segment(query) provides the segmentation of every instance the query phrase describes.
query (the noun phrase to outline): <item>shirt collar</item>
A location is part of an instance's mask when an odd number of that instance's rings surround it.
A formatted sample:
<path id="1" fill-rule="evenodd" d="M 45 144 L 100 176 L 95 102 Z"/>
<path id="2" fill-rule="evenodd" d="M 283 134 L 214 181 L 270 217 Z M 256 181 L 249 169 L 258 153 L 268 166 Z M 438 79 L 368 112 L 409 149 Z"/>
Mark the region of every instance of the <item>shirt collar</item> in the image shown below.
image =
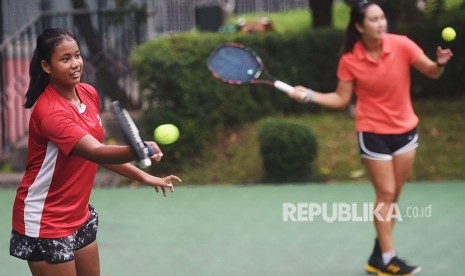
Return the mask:
<path id="1" fill-rule="evenodd" d="M 368 53 L 367 53 L 363 44 L 360 40 L 354 45 L 353 53 L 357 59 L 361 59 L 359 60 L 365 59 L 369 60 Z M 382 38 L 382 56 L 389 54 L 392 52 L 392 45 L 391 40 L 388 34 L 384 34 Z"/>

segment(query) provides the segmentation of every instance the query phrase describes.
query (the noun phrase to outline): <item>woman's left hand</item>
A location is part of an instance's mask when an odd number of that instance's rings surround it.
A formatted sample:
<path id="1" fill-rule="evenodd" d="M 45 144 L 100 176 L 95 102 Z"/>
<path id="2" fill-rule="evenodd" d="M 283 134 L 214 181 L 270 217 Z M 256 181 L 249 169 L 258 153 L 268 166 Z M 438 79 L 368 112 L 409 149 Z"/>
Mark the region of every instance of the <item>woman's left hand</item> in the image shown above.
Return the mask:
<path id="1" fill-rule="evenodd" d="M 171 192 L 174 192 L 174 186 L 172 182 L 174 180 L 179 182 L 183 181 L 178 177 L 174 175 L 169 175 L 169 176 L 161 178 L 153 176 L 152 177 L 147 183 L 148 184 L 154 186 L 155 189 L 158 194 L 160 188 L 163 192 L 163 196 L 166 196 L 166 191 L 167 187 Z"/>

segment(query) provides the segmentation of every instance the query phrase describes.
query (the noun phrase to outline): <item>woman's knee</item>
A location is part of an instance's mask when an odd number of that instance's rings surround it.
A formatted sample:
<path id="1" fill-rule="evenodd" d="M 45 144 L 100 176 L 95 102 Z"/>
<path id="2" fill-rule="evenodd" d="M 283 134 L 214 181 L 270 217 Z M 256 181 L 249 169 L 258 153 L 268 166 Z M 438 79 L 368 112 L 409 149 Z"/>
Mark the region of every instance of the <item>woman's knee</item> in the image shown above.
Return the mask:
<path id="1" fill-rule="evenodd" d="M 394 189 L 379 189 L 381 190 L 377 190 L 376 194 L 377 200 L 377 202 L 392 203 L 397 201 L 398 195 L 397 191 Z"/>

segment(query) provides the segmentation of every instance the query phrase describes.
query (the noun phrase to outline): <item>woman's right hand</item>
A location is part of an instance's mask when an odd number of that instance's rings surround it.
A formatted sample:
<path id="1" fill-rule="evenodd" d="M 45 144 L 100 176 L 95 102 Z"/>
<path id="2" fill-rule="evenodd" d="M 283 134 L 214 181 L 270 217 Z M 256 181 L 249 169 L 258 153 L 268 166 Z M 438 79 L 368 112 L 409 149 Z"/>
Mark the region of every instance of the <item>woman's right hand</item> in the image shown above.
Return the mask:
<path id="1" fill-rule="evenodd" d="M 163 156 L 163 153 L 157 143 L 156 143 L 152 141 L 145 141 L 146 146 L 151 148 L 154 152 L 155 153 L 151 156 L 148 157 L 154 162 L 159 163 L 161 160 Z"/>
<path id="2" fill-rule="evenodd" d="M 449 61 L 452 58 L 453 54 L 451 50 L 449 49 L 443 49 L 439 46 L 438 45 L 436 52 L 437 57 L 436 62 L 437 64 L 441 66 L 445 66 Z"/>
<path id="3" fill-rule="evenodd" d="M 309 93 L 310 89 L 307 88 L 302 86 L 296 86 L 293 92 L 289 93 L 289 97 L 301 103 L 305 103 L 309 101 Z"/>

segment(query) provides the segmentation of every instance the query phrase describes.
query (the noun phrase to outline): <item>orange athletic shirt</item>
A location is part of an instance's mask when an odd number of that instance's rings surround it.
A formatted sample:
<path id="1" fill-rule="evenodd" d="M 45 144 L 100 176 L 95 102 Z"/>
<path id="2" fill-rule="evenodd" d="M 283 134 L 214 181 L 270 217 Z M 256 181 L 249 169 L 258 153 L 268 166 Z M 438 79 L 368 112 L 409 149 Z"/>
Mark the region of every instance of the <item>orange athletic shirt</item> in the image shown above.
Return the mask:
<path id="1" fill-rule="evenodd" d="M 419 120 L 414 112 L 411 101 L 410 88 L 411 81 L 410 68 L 423 54 L 423 50 L 406 36 L 390 34 L 385 34 L 382 39 L 382 53 L 380 59 L 376 61 L 368 55 L 363 44 L 359 41 L 355 44 L 352 52 L 343 54 L 339 62 L 337 73 L 339 80 L 347 82 L 353 82 L 355 93 L 357 97 L 356 112 L 356 131 L 371 132 L 382 134 L 401 134 L 415 128 Z"/>

